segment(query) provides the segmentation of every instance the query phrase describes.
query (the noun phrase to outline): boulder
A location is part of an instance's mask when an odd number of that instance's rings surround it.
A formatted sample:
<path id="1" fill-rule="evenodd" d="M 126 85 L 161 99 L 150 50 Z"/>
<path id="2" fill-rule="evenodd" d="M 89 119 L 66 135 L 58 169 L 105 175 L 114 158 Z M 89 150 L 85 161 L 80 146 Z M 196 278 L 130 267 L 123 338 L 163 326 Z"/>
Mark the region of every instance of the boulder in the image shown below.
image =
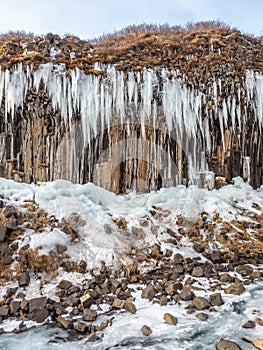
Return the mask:
<path id="1" fill-rule="evenodd" d="M 207 320 L 209 316 L 205 313 L 201 313 L 203 312 L 196 314 L 195 317 L 196 317 L 203 321 Z"/>
<path id="2" fill-rule="evenodd" d="M 154 288 L 150 283 L 147 287 L 142 290 L 142 294 L 141 297 L 147 299 L 149 299 L 151 302 L 156 294 L 156 292 Z"/>
<path id="3" fill-rule="evenodd" d="M 120 309 L 123 309 L 125 305 L 125 301 L 122 300 L 118 298 L 116 298 L 113 300 L 112 307 Z"/>
<path id="4" fill-rule="evenodd" d="M 255 321 L 258 325 L 263 326 L 263 319 L 259 318 L 255 318 L 257 319 Z"/>
<path id="5" fill-rule="evenodd" d="M 252 345 L 253 344 L 255 348 L 262 350 L 263 350 L 263 340 L 261 339 L 256 339 L 252 341 Z"/>
<path id="6" fill-rule="evenodd" d="M 162 306 L 163 306 L 167 305 L 168 301 L 168 298 L 164 295 L 162 295 L 159 300 L 159 304 Z"/>
<path id="7" fill-rule="evenodd" d="M 124 309 L 125 307 L 125 310 L 133 314 L 135 314 L 137 310 L 134 304 L 129 302 L 125 302 Z"/>
<path id="8" fill-rule="evenodd" d="M 192 276 L 195 277 L 202 277 L 204 273 L 203 268 L 200 266 L 196 267 L 194 267 L 192 271 Z"/>
<path id="9" fill-rule="evenodd" d="M 196 297 L 195 299 L 194 297 L 192 304 L 196 309 L 201 310 L 207 309 L 211 306 L 207 299 L 203 297 Z"/>
<path id="10" fill-rule="evenodd" d="M 82 333 L 86 332 L 87 328 L 87 325 L 85 323 L 81 322 L 77 322 L 76 326 L 76 330 L 81 333 Z"/>
<path id="11" fill-rule="evenodd" d="M 230 340 L 220 339 L 218 343 L 216 345 L 216 350 L 242 350 L 240 346 L 236 343 Z"/>
<path id="12" fill-rule="evenodd" d="M 33 311 L 33 312 L 28 315 L 29 319 L 36 322 L 37 323 L 43 323 L 49 315 L 49 311 L 43 308 L 44 309 L 38 309 Z"/>
<path id="13" fill-rule="evenodd" d="M 234 342 L 229 340 L 221 339 L 216 345 L 216 349 L 219 350 L 242 350 L 238 344 Z"/>
<path id="14" fill-rule="evenodd" d="M 7 229 L 6 225 L 2 224 L 0 224 L 0 243 L 1 243 L 5 240 L 7 231 Z"/>
<path id="15" fill-rule="evenodd" d="M 219 264 L 222 263 L 222 258 L 219 252 L 215 251 L 212 251 L 210 254 L 211 261 L 215 264 Z"/>
<path id="16" fill-rule="evenodd" d="M 111 285 L 114 289 L 116 289 L 120 287 L 121 287 L 121 281 L 120 283 L 117 279 L 111 278 L 110 277 L 109 281 Z"/>
<path id="17" fill-rule="evenodd" d="M 168 281 L 165 285 L 165 289 L 166 293 L 170 295 L 174 295 L 180 288 L 180 291 L 183 287 L 182 283 L 180 282 Z"/>
<path id="18" fill-rule="evenodd" d="M 61 316 L 58 316 L 57 321 L 64 329 L 71 329 L 72 327 L 72 322 L 68 320 Z"/>
<path id="19" fill-rule="evenodd" d="M 210 302 L 211 306 L 220 306 L 224 304 L 224 302 L 222 298 L 221 293 L 213 293 L 215 294 L 211 294 L 209 300 L 209 304 Z"/>
<path id="20" fill-rule="evenodd" d="M 36 310 L 42 309 L 46 306 L 47 300 L 47 298 L 45 297 L 40 297 L 38 298 L 34 298 L 30 300 L 29 301 L 29 305 L 28 303 L 29 309 L 29 313 L 31 313 Z"/>
<path id="21" fill-rule="evenodd" d="M 7 317 L 9 312 L 9 307 L 6 305 L 2 305 L 0 308 L 0 316 L 3 317 Z"/>
<path id="22" fill-rule="evenodd" d="M 177 318 L 169 313 L 165 313 L 163 317 L 163 318 L 165 321 L 167 323 L 171 325 L 176 325 L 177 323 Z"/>
<path id="23" fill-rule="evenodd" d="M 92 322 L 96 320 L 97 316 L 97 314 L 95 310 L 86 309 L 85 308 L 83 317 L 85 321 L 87 321 Z"/>
<path id="24" fill-rule="evenodd" d="M 234 280 L 233 279 L 228 273 L 222 273 L 224 274 L 220 275 L 220 281 L 224 283 L 230 283 Z"/>
<path id="25" fill-rule="evenodd" d="M 72 286 L 72 283 L 70 281 L 62 279 L 59 284 L 58 287 L 61 289 L 67 290 L 68 289 Z"/>
<path id="26" fill-rule="evenodd" d="M 94 302 L 94 300 L 89 293 L 87 293 L 83 295 L 80 299 L 80 300 L 83 310 L 90 307 Z"/>
<path id="27" fill-rule="evenodd" d="M 141 331 L 145 336 L 149 336 L 152 332 L 151 328 L 146 325 L 144 325 L 141 327 Z"/>
<path id="28" fill-rule="evenodd" d="M 174 273 L 178 274 L 182 274 L 184 273 L 184 269 L 182 265 L 178 264 L 176 264 L 172 270 Z"/>
<path id="29" fill-rule="evenodd" d="M 254 328 L 256 325 L 255 321 L 251 320 L 250 320 L 246 322 L 241 326 L 244 328 Z"/>
<path id="30" fill-rule="evenodd" d="M 237 284 L 233 284 L 224 290 L 225 293 L 228 294 L 240 295 L 241 294 L 245 291 L 245 289 L 242 283 L 235 283 Z"/>
<path id="31" fill-rule="evenodd" d="M 20 301 L 16 300 L 12 300 L 10 303 L 10 310 L 11 314 L 13 314 L 17 312 L 18 312 L 19 306 L 20 308 Z"/>
<path id="32" fill-rule="evenodd" d="M 27 270 L 26 272 L 22 273 L 18 278 L 18 283 L 20 287 L 24 286 L 28 286 L 30 282 L 30 276 Z"/>
<path id="33" fill-rule="evenodd" d="M 177 255 L 176 253 L 172 259 L 171 263 L 177 265 L 177 264 L 181 264 L 183 261 L 183 256 L 181 254 L 177 253 Z"/>
<path id="34" fill-rule="evenodd" d="M 240 274 L 241 274 L 242 277 L 246 277 L 251 275 L 253 272 L 253 268 L 251 266 L 247 265 L 240 265 L 236 267 L 236 272 Z"/>
<path id="35" fill-rule="evenodd" d="M 195 295 L 194 294 L 192 291 L 190 286 L 189 285 L 185 285 L 182 290 L 180 294 L 179 295 L 182 300 L 188 301 L 193 299 Z"/>
<path id="36" fill-rule="evenodd" d="M 154 244 L 151 248 L 150 256 L 154 259 L 161 260 L 163 258 L 163 254 L 161 250 L 159 245 L 158 244 Z"/>

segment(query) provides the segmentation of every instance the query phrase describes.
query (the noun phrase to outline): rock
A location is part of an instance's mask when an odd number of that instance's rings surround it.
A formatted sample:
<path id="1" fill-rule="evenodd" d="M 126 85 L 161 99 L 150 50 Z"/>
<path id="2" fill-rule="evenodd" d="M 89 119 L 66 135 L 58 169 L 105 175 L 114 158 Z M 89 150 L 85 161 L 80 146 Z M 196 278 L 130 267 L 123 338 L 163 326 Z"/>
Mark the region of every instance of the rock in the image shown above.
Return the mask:
<path id="1" fill-rule="evenodd" d="M 58 316 L 61 315 L 66 314 L 67 313 L 65 309 L 62 305 L 59 304 L 59 306 L 58 304 L 55 310 L 55 311 Z"/>
<path id="2" fill-rule="evenodd" d="M 207 320 L 209 316 L 207 314 L 203 313 L 199 313 L 194 316 L 196 317 L 203 321 Z"/>
<path id="3" fill-rule="evenodd" d="M 79 332 L 83 333 L 86 332 L 87 328 L 87 325 L 85 323 L 81 322 L 77 322 L 76 326 L 76 330 Z"/>
<path id="4" fill-rule="evenodd" d="M 94 302 L 94 300 L 89 293 L 87 293 L 81 297 L 80 300 L 83 310 L 90 307 Z"/>
<path id="5" fill-rule="evenodd" d="M 3 317 L 7 317 L 9 312 L 9 307 L 6 305 L 4 305 L 0 307 L 0 316 Z"/>
<path id="6" fill-rule="evenodd" d="M 174 273 L 179 274 L 183 274 L 184 273 L 184 269 L 183 266 L 179 265 L 181 264 L 176 264 L 172 270 Z"/>
<path id="7" fill-rule="evenodd" d="M 16 300 L 12 300 L 10 304 L 10 310 L 11 314 L 13 314 L 17 312 L 20 306 L 20 301 Z"/>
<path id="8" fill-rule="evenodd" d="M 104 224 L 104 230 L 106 234 L 111 234 L 112 232 L 111 226 L 108 224 Z"/>
<path id="9" fill-rule="evenodd" d="M 244 328 L 254 328 L 256 325 L 255 321 L 251 320 L 248 321 L 241 326 Z"/>
<path id="10" fill-rule="evenodd" d="M 154 259 L 161 260 L 163 257 L 163 253 L 162 253 L 159 245 L 158 244 L 154 244 L 151 248 L 150 256 Z"/>
<path id="11" fill-rule="evenodd" d="M 263 320 L 260 318 L 256 318 L 255 322 L 259 325 L 262 326 L 263 326 Z"/>
<path id="12" fill-rule="evenodd" d="M 6 225 L 2 224 L 0 224 L 0 243 L 1 243 L 5 240 L 7 231 L 7 229 Z"/>
<path id="13" fill-rule="evenodd" d="M 25 272 L 18 277 L 18 283 L 20 287 L 24 286 L 28 286 L 30 282 L 30 276 L 27 270 L 26 272 Z"/>
<path id="14" fill-rule="evenodd" d="M 88 337 L 87 342 L 95 342 L 96 340 L 96 336 L 95 332 L 91 332 L 91 333 Z"/>
<path id="15" fill-rule="evenodd" d="M 131 229 L 133 235 L 136 236 L 137 239 L 144 239 L 146 235 L 145 234 L 144 230 L 141 228 L 137 228 L 139 227 L 132 226 Z"/>
<path id="16" fill-rule="evenodd" d="M 94 310 L 86 309 L 85 308 L 83 317 L 85 321 L 87 321 L 92 322 L 96 320 L 97 316 L 97 312 Z"/>
<path id="17" fill-rule="evenodd" d="M 183 286 L 181 282 L 168 281 L 165 286 L 165 290 L 167 294 L 172 295 L 174 295 L 180 288 L 180 290 L 183 289 Z"/>
<path id="18" fill-rule="evenodd" d="M 196 309 L 201 310 L 207 309 L 211 306 L 207 299 L 203 297 L 196 297 L 195 299 L 194 297 L 192 304 Z"/>
<path id="19" fill-rule="evenodd" d="M 204 273 L 203 270 L 204 269 L 200 266 L 196 267 L 195 266 L 193 270 L 192 271 L 192 276 L 195 277 L 202 277 Z"/>
<path id="20" fill-rule="evenodd" d="M 103 331 L 107 326 L 108 325 L 107 322 L 101 322 L 100 324 L 96 325 L 96 331 Z"/>
<path id="21" fill-rule="evenodd" d="M 47 302 L 47 298 L 45 297 L 41 297 L 37 298 L 34 298 L 28 301 L 30 302 L 28 303 L 29 309 L 29 313 L 31 313 L 36 310 L 43 309 L 45 307 Z"/>
<path id="22" fill-rule="evenodd" d="M 162 306 L 163 306 L 167 305 L 168 301 L 168 298 L 164 295 L 162 295 L 159 300 L 159 304 Z"/>
<path id="23" fill-rule="evenodd" d="M 49 314 L 48 310 L 44 309 L 39 309 L 35 310 L 31 313 L 28 315 L 29 319 L 36 322 L 37 323 L 43 323 L 49 315 Z"/>
<path id="24" fill-rule="evenodd" d="M 125 302 L 125 303 L 124 307 L 126 311 L 128 311 L 133 314 L 135 314 L 137 310 L 134 304 L 129 302 Z"/>
<path id="25" fill-rule="evenodd" d="M 256 339 L 252 341 L 252 344 L 258 349 L 263 350 L 263 340 L 259 339 Z"/>
<path id="26" fill-rule="evenodd" d="M 193 244 L 193 249 L 198 253 L 202 253 L 205 249 L 205 248 L 202 244 L 196 243 Z"/>
<path id="27" fill-rule="evenodd" d="M 115 298 L 112 304 L 112 307 L 116 308 L 121 309 L 125 307 L 125 302 L 122 300 L 118 298 Z"/>
<path id="28" fill-rule="evenodd" d="M 72 327 L 72 322 L 68 320 L 61 316 L 58 316 L 57 321 L 57 322 L 63 326 L 63 328 L 67 329 L 71 329 Z"/>
<path id="29" fill-rule="evenodd" d="M 242 277 L 246 277 L 252 274 L 253 272 L 253 268 L 251 266 L 247 265 L 240 265 L 236 267 L 236 272 L 240 274 L 241 274 Z"/>
<path id="30" fill-rule="evenodd" d="M 111 278 L 110 277 L 109 281 L 111 285 L 112 285 L 114 289 L 116 289 L 120 287 L 121 287 L 121 281 L 120 283 L 117 279 Z"/>
<path id="31" fill-rule="evenodd" d="M 6 224 L 7 229 L 11 229 L 9 230 L 13 231 L 17 229 L 17 218 L 16 220 L 15 216 L 11 216 L 6 223 Z"/>
<path id="32" fill-rule="evenodd" d="M 222 263 L 222 259 L 220 253 L 216 251 L 212 251 L 210 254 L 210 257 L 212 261 L 214 264 L 218 264 Z"/>
<path id="33" fill-rule="evenodd" d="M 177 264 L 181 264 L 183 261 L 183 256 L 181 254 L 177 253 L 178 254 L 175 254 L 171 261 L 171 263 L 177 265 Z"/>
<path id="34" fill-rule="evenodd" d="M 67 305 L 70 307 L 78 306 L 80 298 L 79 300 L 79 294 L 77 293 L 73 293 L 73 294 L 69 296 L 66 300 Z"/>
<path id="35" fill-rule="evenodd" d="M 147 287 L 142 290 L 142 294 L 141 297 L 147 299 L 149 299 L 149 301 L 152 301 L 155 295 L 156 295 L 156 291 L 155 291 L 153 286 L 150 283 Z"/>
<path id="36" fill-rule="evenodd" d="M 223 273 L 220 277 L 220 281 L 224 283 L 231 283 L 233 279 L 228 273 Z"/>
<path id="37" fill-rule="evenodd" d="M 59 284 L 58 286 L 60 289 L 67 290 L 72 286 L 72 283 L 70 281 L 62 279 Z"/>
<path id="38" fill-rule="evenodd" d="M 152 332 L 151 328 L 146 325 L 144 325 L 141 327 L 141 331 L 145 336 L 149 336 Z"/>
<path id="39" fill-rule="evenodd" d="M 221 339 L 216 345 L 216 349 L 219 350 L 242 350 L 239 346 L 239 345 L 234 342 L 229 340 Z"/>
<path id="40" fill-rule="evenodd" d="M 221 293 L 213 293 L 215 294 L 211 294 L 209 299 L 209 303 L 213 306 L 220 306 L 224 304 L 224 302 L 222 298 Z"/>
<path id="41" fill-rule="evenodd" d="M 163 318 L 165 321 L 167 323 L 171 325 L 176 325 L 177 323 L 177 318 L 169 313 L 165 313 L 163 317 Z"/>
<path id="42" fill-rule="evenodd" d="M 127 229 L 127 222 L 125 218 L 121 217 L 119 218 L 118 218 L 114 220 L 119 228 L 122 229 Z"/>
<path id="43" fill-rule="evenodd" d="M 9 206 L 9 205 L 5 207 L 3 211 L 3 215 L 4 214 L 6 218 L 8 218 L 12 216 L 16 216 L 17 214 L 15 207 L 11 206 Z"/>
<path id="44" fill-rule="evenodd" d="M 29 301 L 25 299 L 20 303 L 20 307 L 22 311 L 27 312 L 29 308 L 28 304 L 29 306 Z"/>
<path id="45" fill-rule="evenodd" d="M 240 295 L 241 294 L 245 291 L 245 289 L 242 283 L 235 283 L 237 284 L 233 284 L 224 290 L 225 293 L 228 294 Z"/>
<path id="46" fill-rule="evenodd" d="M 194 294 L 192 291 L 190 286 L 189 285 L 185 285 L 182 290 L 180 294 L 179 295 L 182 300 L 188 301 L 193 299 L 195 295 Z"/>

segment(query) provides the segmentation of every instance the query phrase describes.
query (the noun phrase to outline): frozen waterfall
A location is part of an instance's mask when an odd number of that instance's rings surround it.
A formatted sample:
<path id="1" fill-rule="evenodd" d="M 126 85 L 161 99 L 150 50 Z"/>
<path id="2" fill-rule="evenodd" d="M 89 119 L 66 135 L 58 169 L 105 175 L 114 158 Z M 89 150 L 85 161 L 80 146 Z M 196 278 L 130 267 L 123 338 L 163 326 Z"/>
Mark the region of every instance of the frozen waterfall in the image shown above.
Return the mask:
<path id="1" fill-rule="evenodd" d="M 44 91 L 48 96 L 54 114 L 59 112 L 66 135 L 64 139 L 70 139 L 70 148 L 67 152 L 71 160 L 67 165 L 78 169 L 73 171 L 80 172 L 83 167 L 89 167 L 88 181 L 93 167 L 91 159 L 101 148 L 106 133 L 111 143 L 114 137 L 111 133 L 111 128 L 120 129 L 125 127 L 128 137 L 131 137 L 132 126 L 139 125 L 140 139 L 149 141 L 149 127 L 155 131 L 150 140 L 158 146 L 151 145 L 145 160 L 155 167 L 157 147 L 164 148 L 156 138 L 163 134 L 163 144 L 169 140 L 169 144 L 165 151 L 168 155 L 161 177 L 172 178 L 173 162 L 177 170 L 177 179 L 171 184 L 180 183 L 186 178 L 195 184 L 199 173 L 211 170 L 209 165 L 215 157 L 221 158 L 217 145 L 221 139 L 222 147 L 221 153 L 227 154 L 232 139 L 236 137 L 241 144 L 243 164 L 241 167 L 247 174 L 251 174 L 251 170 L 247 168 L 250 163 L 246 160 L 251 156 L 245 141 L 240 138 L 240 132 L 246 134 L 246 125 L 251 113 L 257 126 L 257 137 L 262 136 L 263 116 L 263 74 L 247 70 L 243 86 L 223 85 L 221 79 L 215 82 L 204 91 L 197 91 L 183 75 L 178 71 L 161 68 L 155 69 L 145 68 L 141 71 L 133 71 L 125 72 L 116 70 L 113 65 L 96 64 L 94 68 L 98 74 L 85 74 L 79 67 L 68 72 L 65 65 L 42 64 L 36 69 L 32 66 L 25 66 L 21 63 L 8 70 L 0 71 L 0 103 L 4 112 L 1 116 L 1 135 L 12 132 L 15 115 L 19 109 L 23 111 L 26 107 L 28 92 L 38 95 Z M 9 159 L 18 157 L 15 145 L 15 140 L 11 140 Z M 66 175 L 69 180 L 85 182 L 85 176 L 77 175 Z M 76 145 L 76 138 L 80 139 L 80 131 L 75 132 L 77 122 L 82 134 L 82 146 Z M 187 174 L 183 174 L 182 165 L 179 160 L 187 164 Z M 89 152 L 84 163 L 80 159 L 88 148 Z M 52 178 L 64 175 L 60 173 L 46 176 Z M 218 172 L 225 172 L 223 162 Z M 56 149 L 56 155 L 48 156 L 55 159 L 60 151 Z M 135 147 L 143 148 L 140 140 Z M 44 158 L 40 164 L 49 163 Z M 96 149 L 91 152 L 95 142 Z M 111 150 L 108 156 L 113 157 Z M 47 147 L 51 147 L 49 139 Z M 75 150 L 80 146 L 83 150 Z M 49 111 L 45 117 L 50 117 Z M 126 145 L 131 153 L 131 147 Z M 184 153 L 185 159 L 181 160 Z M 99 144 L 95 140 L 99 138 Z M 0 149 L 0 153 L 6 153 Z M 171 143 L 172 138 L 175 142 Z"/>

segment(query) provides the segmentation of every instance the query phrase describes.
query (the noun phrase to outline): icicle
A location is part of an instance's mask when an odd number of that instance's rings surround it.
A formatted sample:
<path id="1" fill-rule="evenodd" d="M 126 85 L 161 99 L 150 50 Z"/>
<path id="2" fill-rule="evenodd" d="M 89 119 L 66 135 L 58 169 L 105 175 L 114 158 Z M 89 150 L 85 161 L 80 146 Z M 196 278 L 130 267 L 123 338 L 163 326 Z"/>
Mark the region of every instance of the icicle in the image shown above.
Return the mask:
<path id="1" fill-rule="evenodd" d="M 250 158 L 249 156 L 245 156 L 244 158 L 243 156 L 243 177 L 249 184 L 250 180 Z"/>

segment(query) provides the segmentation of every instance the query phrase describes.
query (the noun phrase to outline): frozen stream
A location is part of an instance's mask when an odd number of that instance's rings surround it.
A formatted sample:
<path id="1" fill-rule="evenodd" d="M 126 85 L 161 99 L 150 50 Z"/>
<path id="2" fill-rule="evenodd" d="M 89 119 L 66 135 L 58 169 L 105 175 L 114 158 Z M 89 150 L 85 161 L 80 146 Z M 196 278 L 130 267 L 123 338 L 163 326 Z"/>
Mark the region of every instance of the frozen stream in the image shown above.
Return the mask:
<path id="1" fill-rule="evenodd" d="M 254 285 L 248 292 L 238 297 L 234 296 L 228 296 L 225 303 L 218 313 L 211 313 L 207 321 L 203 322 L 192 316 L 183 317 L 182 312 L 177 306 L 160 307 L 141 300 L 140 305 L 136 315 L 132 315 L 125 313 L 118 314 L 112 326 L 107 328 L 104 335 L 103 340 L 92 343 L 87 343 L 85 339 L 78 342 L 64 342 L 64 338 L 68 336 L 67 332 L 54 328 L 39 327 L 24 333 L 17 334 L 9 333 L 0 335 L 0 350 L 25 350 L 36 349 L 40 350 L 53 349 L 104 349 L 157 349 L 196 350 L 211 349 L 215 349 L 216 342 L 222 337 L 237 342 L 243 350 L 255 349 L 252 345 L 242 340 L 244 338 L 251 340 L 258 338 L 262 338 L 262 327 L 258 325 L 252 329 L 246 329 L 241 326 L 249 319 L 255 319 L 263 316 L 263 307 L 262 303 L 263 293 L 263 285 Z M 175 326 L 170 326 L 161 321 L 163 313 L 168 309 L 171 311 L 177 309 L 173 312 L 178 318 L 178 324 Z M 147 324 L 151 326 L 153 332 L 151 336 L 145 337 L 139 330 L 143 324 Z"/>

